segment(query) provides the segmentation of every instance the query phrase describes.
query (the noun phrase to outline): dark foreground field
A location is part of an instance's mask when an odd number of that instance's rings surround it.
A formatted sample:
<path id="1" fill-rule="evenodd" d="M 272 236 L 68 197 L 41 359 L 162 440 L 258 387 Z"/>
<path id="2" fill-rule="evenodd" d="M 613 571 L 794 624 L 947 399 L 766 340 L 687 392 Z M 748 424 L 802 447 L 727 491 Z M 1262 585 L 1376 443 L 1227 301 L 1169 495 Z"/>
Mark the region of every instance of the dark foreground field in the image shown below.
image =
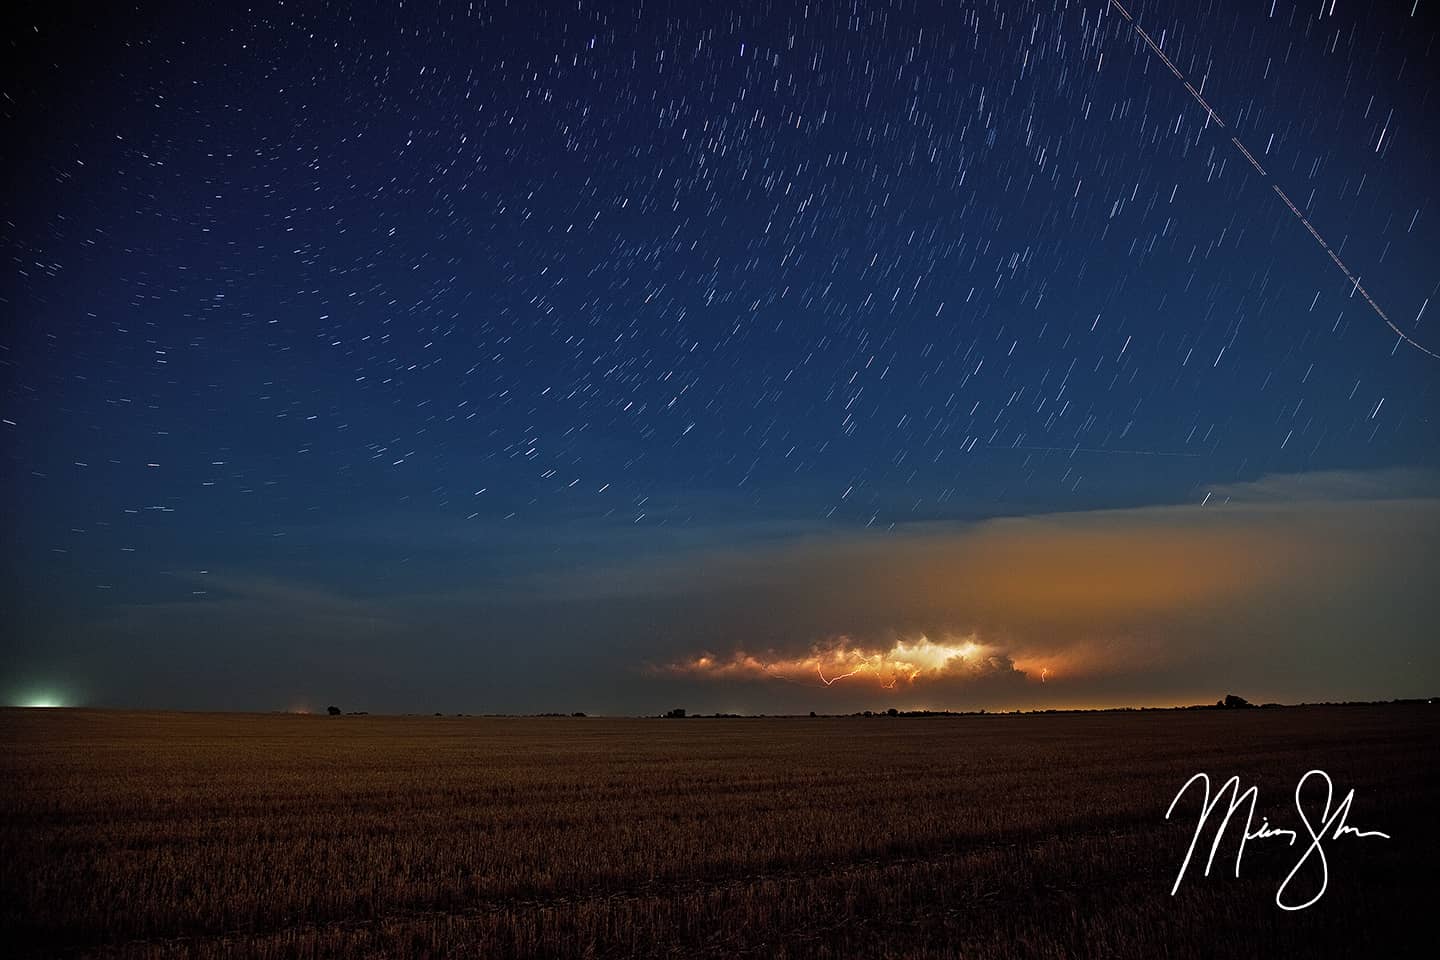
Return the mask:
<path id="1" fill-rule="evenodd" d="M 153 714 L 31 710 L 0 713 L 0 951 L 9 955 L 349 957 L 457 956 L 950 957 L 1379 957 L 1429 955 L 1440 882 L 1440 705 L 1083 715 L 757 720 L 452 719 Z M 1328 770 L 1340 791 L 1357 788 L 1350 824 L 1391 833 L 1394 840 L 1344 838 L 1327 844 L 1330 889 L 1313 908 L 1287 914 L 1274 905 L 1275 888 L 1299 854 L 1277 839 L 1250 842 L 1239 881 L 1233 877 L 1233 840 L 1211 878 L 1191 877 L 1173 899 L 1168 893 L 1193 828 L 1194 798 L 1182 824 L 1163 817 L 1179 785 L 1199 770 L 1260 785 L 1262 810 L 1274 825 L 1300 827 L 1291 798 L 1296 780 L 1312 766 Z"/>

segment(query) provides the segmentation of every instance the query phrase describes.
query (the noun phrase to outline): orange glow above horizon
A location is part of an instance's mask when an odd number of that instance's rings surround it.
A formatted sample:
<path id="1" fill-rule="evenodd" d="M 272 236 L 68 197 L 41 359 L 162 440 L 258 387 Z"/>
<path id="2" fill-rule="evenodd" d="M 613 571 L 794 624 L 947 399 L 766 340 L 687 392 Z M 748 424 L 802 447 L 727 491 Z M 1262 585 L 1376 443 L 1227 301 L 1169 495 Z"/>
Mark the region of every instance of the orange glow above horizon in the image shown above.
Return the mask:
<path id="1" fill-rule="evenodd" d="M 1056 661 L 1050 659 L 1017 661 L 999 647 L 978 642 L 974 635 L 936 640 L 924 635 L 897 639 L 888 646 L 862 645 L 845 636 L 813 647 L 804 655 L 790 656 L 775 654 L 761 656 L 739 651 L 723 658 L 709 653 L 665 666 L 667 672 L 717 679 L 775 679 L 827 687 L 842 683 L 892 689 L 947 679 L 973 679 L 996 674 L 1014 674 L 1036 682 L 1047 682 L 1058 674 Z"/>

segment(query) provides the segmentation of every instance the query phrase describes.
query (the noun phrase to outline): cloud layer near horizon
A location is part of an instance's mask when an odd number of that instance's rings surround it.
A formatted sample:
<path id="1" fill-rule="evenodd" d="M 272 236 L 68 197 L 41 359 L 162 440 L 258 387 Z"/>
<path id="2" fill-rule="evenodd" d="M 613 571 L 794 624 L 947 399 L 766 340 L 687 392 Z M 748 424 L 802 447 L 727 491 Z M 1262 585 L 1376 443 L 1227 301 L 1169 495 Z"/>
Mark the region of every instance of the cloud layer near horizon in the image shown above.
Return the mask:
<path id="1" fill-rule="evenodd" d="M 1440 499 L 1411 495 L 1434 486 L 1334 473 L 1215 488 L 1209 505 L 1043 515 L 863 535 L 813 534 L 750 546 L 683 550 L 631 564 L 604 562 L 428 595 L 354 596 L 239 573 L 209 575 L 206 601 L 117 606 L 83 627 L 100 645 L 69 645 L 72 661 L 110 701 L 126 701 L 103 684 L 143 665 L 186 693 L 182 706 L 215 701 L 216 686 L 243 691 L 242 699 L 341 696 L 382 709 L 543 710 L 647 711 L 675 700 L 699 709 L 850 709 L 866 706 L 1058 706 L 1189 701 L 1234 691 L 1253 698 L 1328 699 L 1425 695 L 1440 681 L 1433 574 L 1440 535 Z M 222 677 L 206 675 L 217 646 L 230 670 Z"/>
<path id="2" fill-rule="evenodd" d="M 1440 527 L 1440 506 L 1433 500 L 1251 502 L 1204 508 L 1161 508 L 993 520 L 959 531 L 914 531 L 898 537 L 815 539 L 772 551 L 714 558 L 687 576 L 704 587 L 682 586 L 674 572 L 658 577 L 657 589 L 689 595 L 697 631 L 706 638 L 694 655 L 664 665 L 669 670 L 696 676 L 813 679 L 853 669 L 857 680 L 946 688 L 1002 679 L 1046 679 L 1083 700 L 1126 678 L 1151 678 L 1158 690 L 1173 689 L 1186 676 L 1242 686 L 1251 681 L 1272 689 L 1310 674 L 1328 691 L 1378 665 L 1434 663 L 1420 636 L 1436 609 L 1422 579 Z M 904 649 L 920 641 L 974 652 L 914 671 Z M 1322 662 L 1337 673 L 1316 677 Z"/>

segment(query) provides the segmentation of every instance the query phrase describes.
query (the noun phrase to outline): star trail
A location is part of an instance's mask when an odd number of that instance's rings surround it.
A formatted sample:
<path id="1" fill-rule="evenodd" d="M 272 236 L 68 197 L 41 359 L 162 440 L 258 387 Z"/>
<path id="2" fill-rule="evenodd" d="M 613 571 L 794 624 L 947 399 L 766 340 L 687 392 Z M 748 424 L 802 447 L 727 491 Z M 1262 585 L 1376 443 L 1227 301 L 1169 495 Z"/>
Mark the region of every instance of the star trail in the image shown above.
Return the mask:
<path id="1" fill-rule="evenodd" d="M 1326 657 L 1296 694 L 1436 679 L 1435 661 L 1409 633 L 1434 611 L 1398 558 L 1422 556 L 1435 534 L 1437 338 L 1426 311 L 1437 294 L 1437 33 L 1425 0 L 1364 6 L 1329 0 L 600 4 L 572 3 L 259 4 L 226 10 L 28 6 L 9 15 L 9 69 L 0 98 L 7 174 L 0 428 L 7 520 L 0 678 L 11 701 L 43 687 L 102 702 L 276 707 L 331 695 L 383 708 L 648 709 L 684 693 L 695 703 L 801 706 L 815 691 L 765 681 L 767 663 L 843 694 L 835 676 L 918 649 L 985 649 L 986 669 L 916 668 L 933 702 L 1072 703 L 1181 696 L 1207 650 L 1195 609 L 1250 609 L 1246 582 L 1183 590 L 1149 578 L 1146 557 L 1263 555 L 1300 570 L 1301 543 L 1338 554 L 1360 618 L 1345 631 L 1385 634 L 1368 674 Z M 1276 663 L 1325 640 L 1324 617 L 1289 620 L 1255 612 Z M 1088 560 L 1134 548 L 1139 562 L 1095 561 L 1140 590 L 1056 587 Z M 991 583 L 981 546 L 1011 564 L 983 598 L 926 571 L 952 563 Z M 1069 524 L 1106 516 L 1124 536 L 1075 535 Z M 1393 549 L 1346 540 L 1357 529 L 1392 531 Z M 914 694 L 905 683 L 865 687 L 870 698 Z M 1208 578 L 1158 560 L 1179 581 Z"/>

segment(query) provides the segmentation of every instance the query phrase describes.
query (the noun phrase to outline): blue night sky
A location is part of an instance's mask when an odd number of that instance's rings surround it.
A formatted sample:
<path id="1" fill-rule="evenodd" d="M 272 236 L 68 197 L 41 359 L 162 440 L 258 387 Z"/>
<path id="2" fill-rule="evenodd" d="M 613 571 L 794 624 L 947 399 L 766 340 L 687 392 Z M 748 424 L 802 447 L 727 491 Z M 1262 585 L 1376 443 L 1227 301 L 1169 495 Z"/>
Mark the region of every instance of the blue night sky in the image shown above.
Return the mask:
<path id="1" fill-rule="evenodd" d="M 1362 4 L 1245 0 L 1206 3 L 571 3 L 254 4 L 244 8 L 25 8 L 11 15 L 3 96 L 5 323 L 0 335 L 0 459 L 6 506 L 0 615 L 0 694 L 6 700 L 201 708 L 616 712 L 1080 705 L 1414 696 L 1440 685 L 1433 565 L 1440 559 L 1439 294 L 1440 45 L 1430 0 Z"/>

